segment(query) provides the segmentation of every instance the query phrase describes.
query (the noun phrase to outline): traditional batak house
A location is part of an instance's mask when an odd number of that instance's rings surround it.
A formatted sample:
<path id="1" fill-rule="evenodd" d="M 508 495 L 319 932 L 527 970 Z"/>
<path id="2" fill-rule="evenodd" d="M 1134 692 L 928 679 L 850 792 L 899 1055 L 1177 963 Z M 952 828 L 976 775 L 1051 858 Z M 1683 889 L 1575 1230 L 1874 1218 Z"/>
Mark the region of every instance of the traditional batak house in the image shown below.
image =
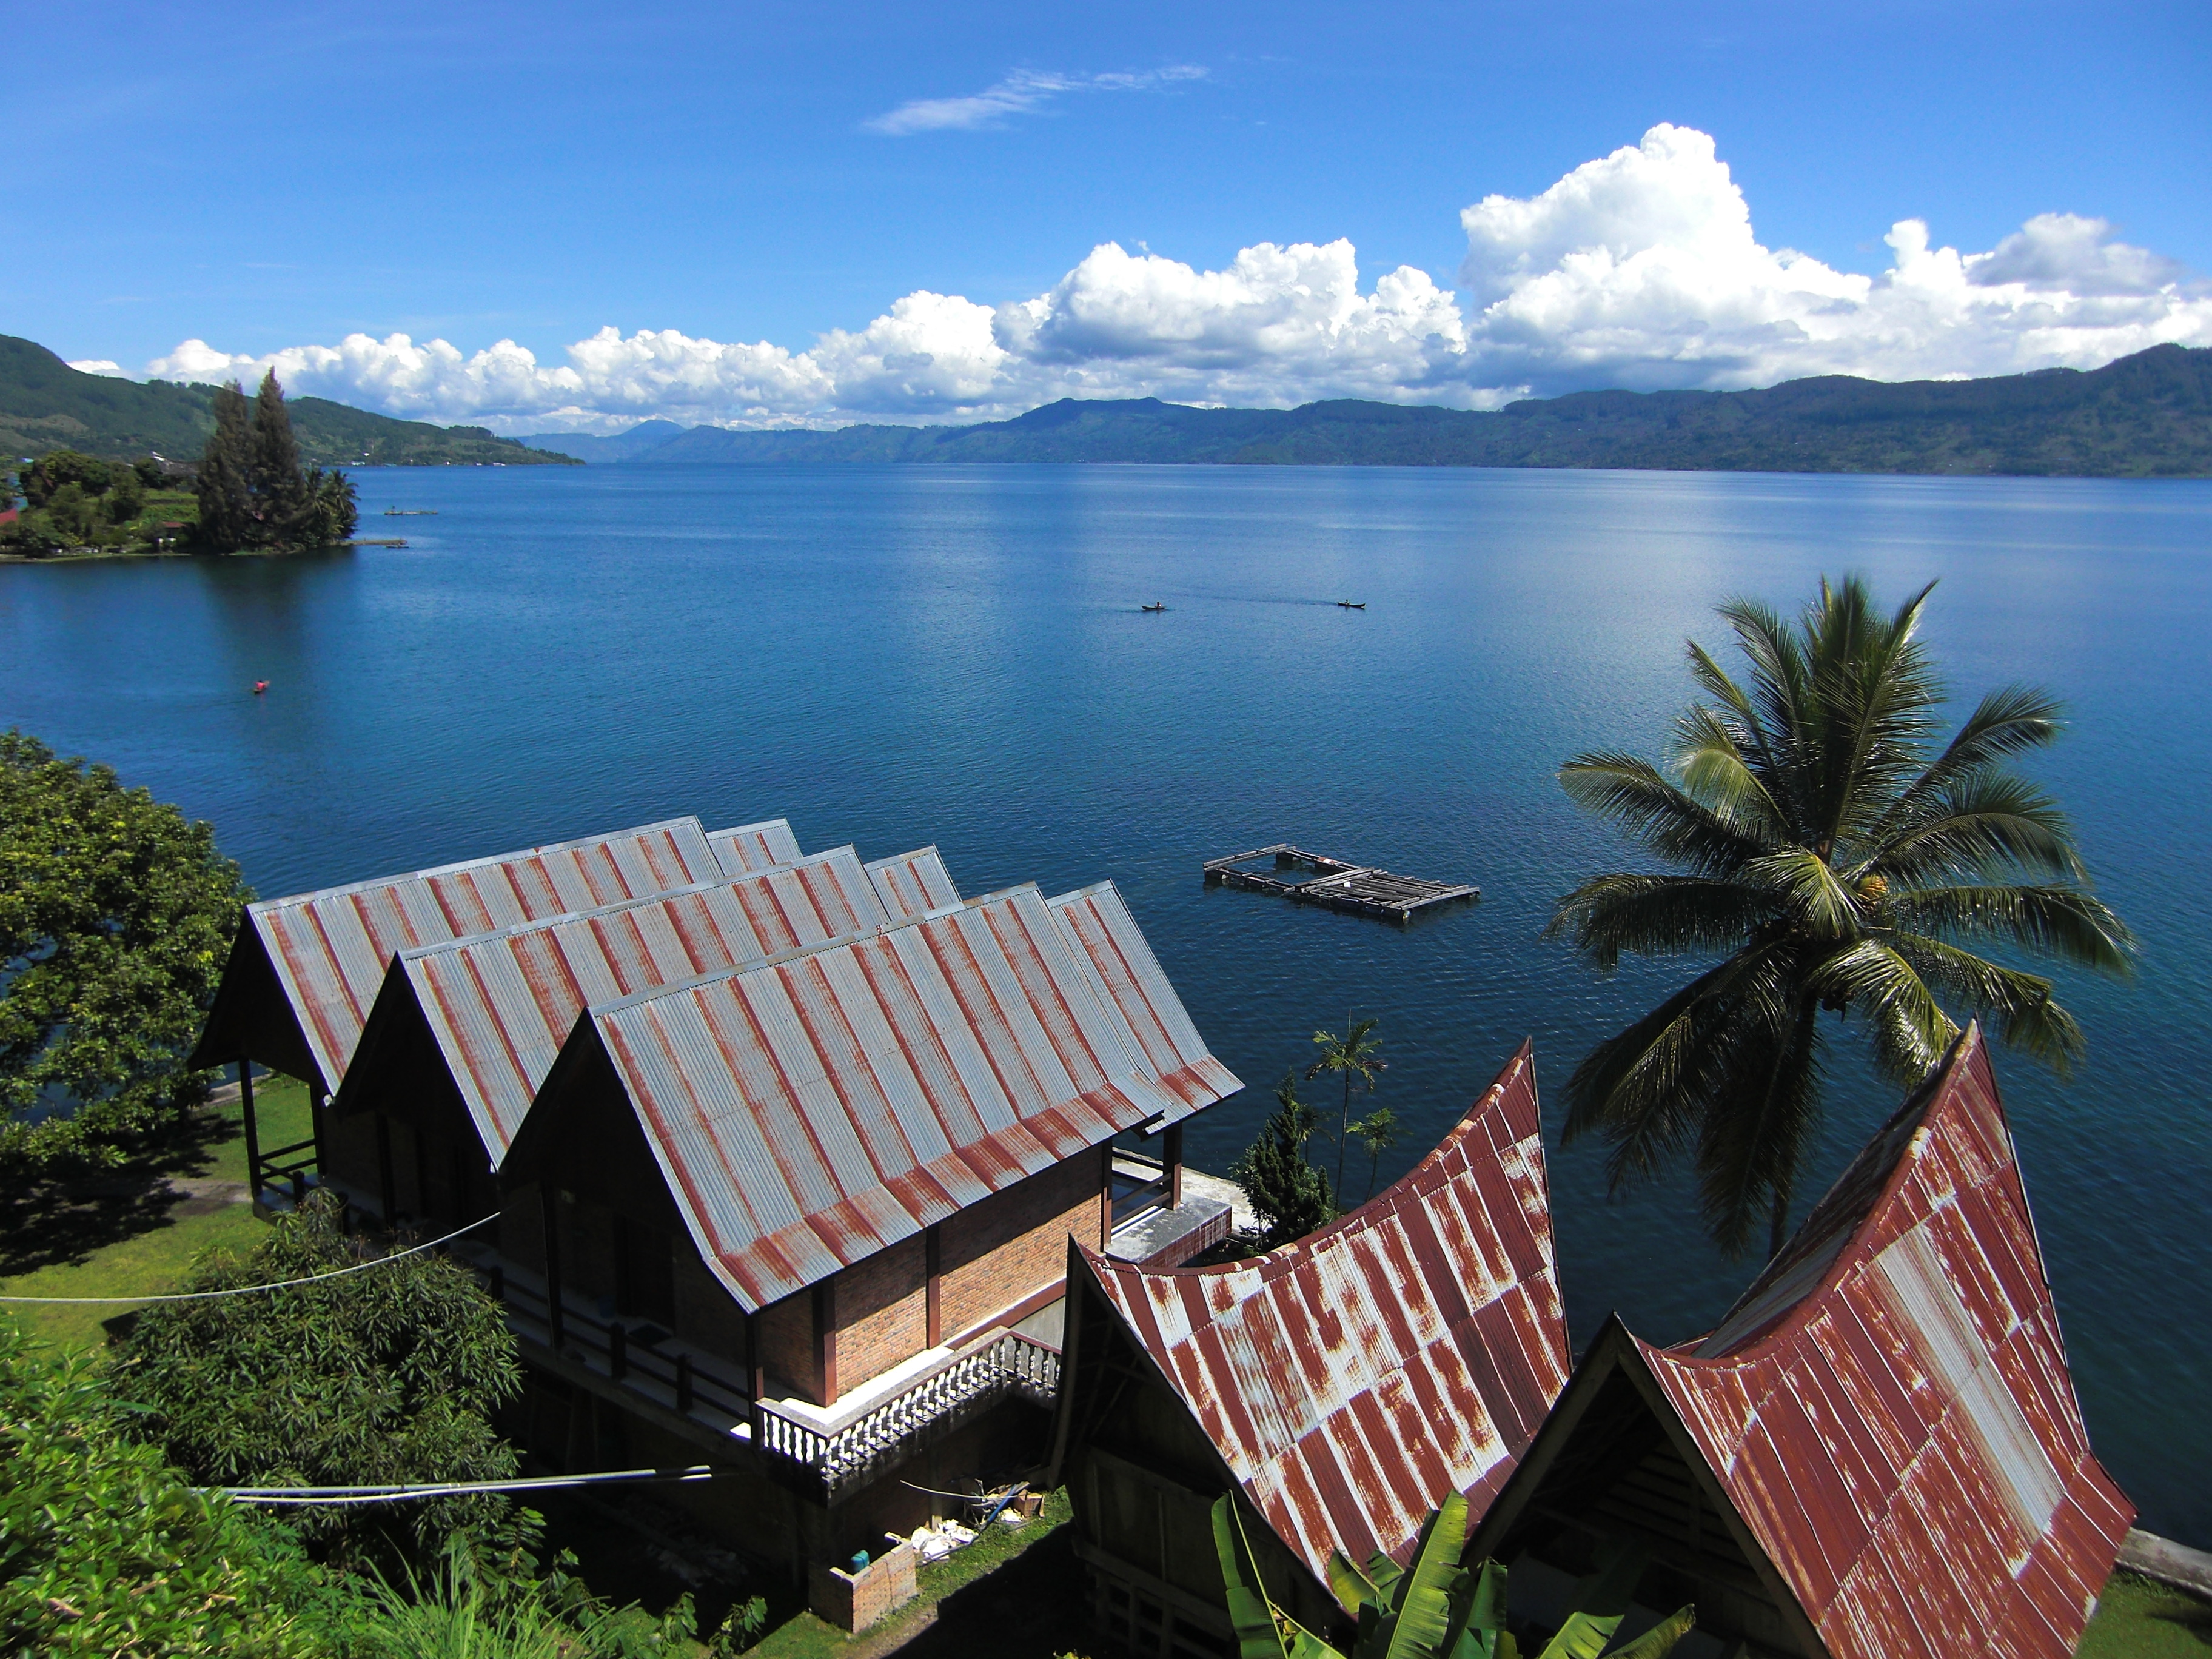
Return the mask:
<path id="1" fill-rule="evenodd" d="M 1180 1192 L 1181 1122 L 1242 1085 L 1210 1055 L 1110 883 L 1048 900 L 1030 886 L 963 902 L 933 848 L 863 866 L 849 848 L 804 858 L 782 824 L 711 836 L 689 821 L 580 844 L 597 880 L 574 879 L 564 848 L 464 866 L 465 890 L 500 896 L 468 910 L 446 895 L 447 871 L 258 906 L 201 1050 L 295 1066 L 338 1097 L 317 1117 L 325 1152 L 316 1176 L 369 1216 L 441 1230 L 499 1212 L 457 1248 L 506 1303 L 530 1378 L 516 1431 L 558 1467 L 713 1462 L 721 1475 L 678 1492 L 754 1553 L 798 1568 L 872 1547 L 931 1512 L 921 1487 L 1038 1460 L 1054 1391 L 1067 1237 L 1149 1261 L 1180 1261 L 1226 1235 L 1226 1206 Z M 1164 1159 L 1115 1142 L 1158 1135 Z M 390 953 L 373 992 L 364 962 L 377 949 Z M 641 869 L 631 851 L 643 836 L 658 857 Z"/>
<path id="2" fill-rule="evenodd" d="M 1277 1601 L 1314 1630 L 1343 1623 L 1325 1578 L 1333 1549 L 1362 1563 L 1376 1550 L 1402 1559 L 1431 1510 L 1455 1491 L 1480 1514 L 1506 1479 L 1567 1379 L 1571 1358 L 1557 1280 L 1531 1050 L 1525 1045 L 1457 1127 L 1406 1176 L 1360 1209 L 1297 1243 L 1239 1264 L 1166 1270 L 1115 1261 L 1079 1237 L 1071 1247 L 1069 1321 L 1056 1459 L 1073 1500 L 1078 1551 L 1089 1570 L 1096 1623 L 1134 1655 L 1212 1656 L 1234 1650 L 1210 1528 L 1210 1507 L 1222 1493 L 1237 1493 L 1262 1578 Z"/>
<path id="3" fill-rule="evenodd" d="M 2063 1659 L 2075 1649 L 2134 1512 L 2090 1451 L 2009 1130 L 1980 1034 L 1970 1028 L 1934 1077 L 1874 1139 L 1716 1329 L 1696 1342 L 1658 1349 L 1609 1321 L 1470 1545 L 1510 1562 L 1514 1598 L 1524 1607 L 1564 1585 L 1608 1534 L 1642 1541 L 1656 1564 L 1640 1599 L 1656 1608 L 1695 1601 L 1701 1632 L 1800 1659 L 1890 1659 L 1912 1653 Z"/>
<path id="4" fill-rule="evenodd" d="M 710 834 L 692 817 L 635 829 L 252 904 L 247 909 L 191 1066 L 239 1065 L 252 1188 L 257 1203 L 283 1176 L 302 1190 L 326 1154 L 326 1104 L 345 1077 L 393 957 L 398 952 L 725 878 L 728 874 L 798 858 L 799 849 L 787 823 L 778 821 Z M 252 1095 L 254 1064 L 304 1081 L 314 1109 L 313 1140 L 276 1150 L 260 1147 Z"/>

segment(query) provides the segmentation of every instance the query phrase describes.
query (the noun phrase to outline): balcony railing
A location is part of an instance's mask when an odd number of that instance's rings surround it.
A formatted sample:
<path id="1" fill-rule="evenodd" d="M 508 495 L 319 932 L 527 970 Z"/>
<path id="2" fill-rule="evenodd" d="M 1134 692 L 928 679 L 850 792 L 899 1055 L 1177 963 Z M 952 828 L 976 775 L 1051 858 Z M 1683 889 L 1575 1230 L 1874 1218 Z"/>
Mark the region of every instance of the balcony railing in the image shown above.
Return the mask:
<path id="1" fill-rule="evenodd" d="M 840 1408 L 796 1414 L 793 1402 L 754 1401 L 739 1370 L 639 1320 L 608 1319 L 563 1293 L 558 1342 L 555 1340 L 544 1278 L 509 1263 L 494 1249 L 457 1248 L 504 1308 L 515 1335 L 653 1403 L 720 1434 L 750 1441 L 761 1452 L 810 1474 L 830 1497 L 857 1485 L 1012 1395 L 1048 1407 L 1056 1401 L 1061 1371 L 1059 1350 L 1012 1330 L 1000 1331 L 944 1357 L 890 1392 Z M 653 1341 L 637 1340 L 649 1328 Z"/>
<path id="2" fill-rule="evenodd" d="M 562 1296 L 558 1342 L 555 1340 L 544 1279 L 514 1266 L 490 1249 L 462 1248 L 455 1253 L 473 1266 L 488 1290 L 506 1309 L 509 1326 L 518 1337 L 550 1351 L 661 1407 L 727 1435 L 749 1436 L 754 1408 L 749 1391 L 738 1370 L 638 1318 L 603 1318 L 566 1292 Z"/>
<path id="3" fill-rule="evenodd" d="M 862 1409 L 845 1421 L 833 1416 L 826 1425 L 805 1423 L 764 1401 L 755 1409 L 754 1434 L 760 1449 L 813 1471 L 833 1493 L 858 1483 L 1013 1394 L 1048 1407 L 1057 1399 L 1061 1358 L 1057 1349 L 1009 1329 L 951 1356 L 892 1395 Z"/>

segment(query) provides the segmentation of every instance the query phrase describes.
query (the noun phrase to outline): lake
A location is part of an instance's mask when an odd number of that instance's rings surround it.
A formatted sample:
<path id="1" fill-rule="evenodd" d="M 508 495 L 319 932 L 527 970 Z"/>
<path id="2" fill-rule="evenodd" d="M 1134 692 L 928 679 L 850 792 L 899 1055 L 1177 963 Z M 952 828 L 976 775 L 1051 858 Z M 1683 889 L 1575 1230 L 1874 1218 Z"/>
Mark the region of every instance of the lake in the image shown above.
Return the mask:
<path id="1" fill-rule="evenodd" d="M 2016 678 L 2047 684 L 2072 704 L 2070 735 L 2029 769 L 2068 802 L 2101 890 L 2143 940 L 2134 981 L 2066 981 L 2092 1053 L 2071 1083 L 1997 1053 L 2087 1416 L 2100 1452 L 2156 1531 L 2212 1545 L 2212 1297 L 2204 1286 L 2212 1183 L 2212 844 L 2203 814 L 2212 793 L 2212 483 L 1370 469 L 1066 467 L 635 467 L 365 471 L 363 532 L 411 544 L 291 560 L 107 563 L 0 568 L 1 721 L 103 761 L 215 827 L 259 892 L 274 896 L 690 812 L 719 823 L 786 815 L 808 851 L 853 841 L 867 858 L 934 842 L 968 894 L 1033 879 L 1050 892 L 1111 877 L 1216 1051 L 1251 1087 L 1191 1127 L 1191 1161 L 1219 1170 L 1251 1136 L 1285 1071 L 1310 1062 L 1315 1027 L 1376 1014 L 1391 1063 L 1380 1091 L 1405 1132 L 1373 1175 L 1385 1182 L 1420 1155 L 1528 1035 L 1551 1102 L 1585 1048 L 1687 975 L 1643 965 L 1604 981 L 1540 935 L 1554 897 L 1589 874 L 1640 860 L 1568 807 L 1553 774 L 1570 753 L 1604 746 L 1656 754 L 1689 692 L 1682 641 L 1725 642 L 1711 607 L 1741 592 L 1794 611 L 1822 573 L 1865 572 L 1888 603 L 1937 578 L 1927 632 L 1961 702 Z M 1750 1274 L 1701 1242 L 1679 1182 L 1607 1200 L 1599 1148 L 1577 1145 L 1551 1162 L 1565 1291 L 1578 1341 L 1617 1307 L 1641 1335 L 1671 1342 L 1702 1330 Z M 1403 928 L 1202 885 L 1202 860 L 1281 840 L 1412 874 L 1478 882 L 1485 897 Z M 1896 1102 L 1848 1066 L 1833 1083 L 1814 1193 Z"/>

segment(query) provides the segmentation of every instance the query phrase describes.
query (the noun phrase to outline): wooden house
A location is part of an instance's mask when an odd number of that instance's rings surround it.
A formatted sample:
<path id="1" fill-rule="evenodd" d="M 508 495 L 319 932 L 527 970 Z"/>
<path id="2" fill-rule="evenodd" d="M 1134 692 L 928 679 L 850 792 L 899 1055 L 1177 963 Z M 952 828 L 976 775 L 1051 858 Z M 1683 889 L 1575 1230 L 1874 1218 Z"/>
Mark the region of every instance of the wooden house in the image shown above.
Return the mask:
<path id="1" fill-rule="evenodd" d="M 595 883 L 538 881 L 541 852 L 466 867 L 465 890 L 504 899 L 464 910 L 443 871 L 274 903 L 250 921 L 201 1053 L 291 1057 L 337 1098 L 318 1112 L 322 1157 L 312 1176 L 382 1223 L 443 1231 L 497 1212 L 455 1247 L 506 1304 L 530 1382 L 512 1430 L 556 1468 L 713 1462 L 718 1479 L 675 1492 L 718 1521 L 732 1543 L 799 1571 L 917 1525 L 951 1481 L 1041 1460 L 1056 1383 L 1066 1240 L 1176 1261 L 1226 1233 L 1227 1206 L 1180 1191 L 1181 1121 L 1242 1086 L 1209 1053 L 1110 883 L 1048 900 L 1032 886 L 963 901 L 933 848 L 863 866 L 849 848 L 803 857 L 788 835 L 752 840 L 756 864 L 684 822 L 579 847 L 656 845 L 657 864 Z M 287 1051 L 266 1035 L 335 1033 Z M 362 963 L 389 951 L 373 994 Z M 1131 1138 L 1158 1137 L 1164 1155 L 1147 1160 Z"/>
<path id="2" fill-rule="evenodd" d="M 1701 1632 L 1748 1650 L 1815 1659 L 1892 1659 L 1908 1653 L 2063 1659 L 2075 1651 L 2134 1511 L 2093 1455 L 2069 1378 L 2063 1341 L 1996 1082 L 1978 1032 L 1970 1028 L 1933 1077 L 1869 1143 L 1787 1245 L 1709 1334 L 1674 1347 L 1656 1348 L 1610 1320 L 1470 1543 L 1509 1562 L 1515 1599 L 1525 1606 L 1559 1592 L 1608 1535 L 1640 1540 L 1655 1561 L 1641 1599 L 1654 1609 L 1695 1601 Z"/>
<path id="3" fill-rule="evenodd" d="M 1074 1503 L 1077 1548 L 1089 1571 L 1095 1623 L 1132 1653 L 1194 1659 L 1234 1651 L 1210 1529 L 1209 1508 L 1224 1492 L 1237 1496 L 1261 1575 L 1277 1601 L 1316 1631 L 1342 1625 L 1325 1577 L 1333 1549 L 1363 1561 L 1376 1550 L 1403 1559 L 1431 1510 L 1452 1492 L 1467 1495 L 1477 1513 L 1501 1487 L 1567 1378 L 1571 1361 L 1555 1269 L 1532 1051 L 1525 1045 L 1458 1125 L 1406 1176 L 1358 1210 L 1303 1240 L 1241 1263 L 1166 1270 L 1115 1261 L 1079 1237 L 1071 1247 L 1070 1298 L 1055 1460 Z"/>

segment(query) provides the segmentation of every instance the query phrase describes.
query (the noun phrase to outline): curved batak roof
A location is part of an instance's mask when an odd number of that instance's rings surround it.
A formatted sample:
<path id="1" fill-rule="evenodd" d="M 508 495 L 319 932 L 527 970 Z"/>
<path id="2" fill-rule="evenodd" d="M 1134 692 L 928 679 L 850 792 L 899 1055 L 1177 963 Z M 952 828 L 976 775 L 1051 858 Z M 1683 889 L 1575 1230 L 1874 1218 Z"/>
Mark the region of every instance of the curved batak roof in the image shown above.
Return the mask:
<path id="1" fill-rule="evenodd" d="M 1331 1226 L 1255 1261 L 1218 1267 L 1149 1271 L 1082 1250 L 1094 1279 L 1275 1533 L 1322 1583 L 1333 1548 L 1357 1560 L 1406 1551 L 1430 1512 L 1451 1491 L 1464 1493 L 1480 1514 L 1533 1437 L 1570 1374 L 1570 1351 L 1558 1286 L 1531 1048 L 1527 1043 L 1438 1148 L 1381 1196 Z"/>
<path id="2" fill-rule="evenodd" d="M 495 1168 L 585 1007 L 700 978 L 884 926 L 891 921 L 853 849 L 844 847 L 703 886 L 401 954 L 380 1000 L 338 1105 L 373 1104 L 391 1079 L 384 1062 L 383 1022 L 407 1017 L 410 1002 L 429 1030 Z"/>
<path id="3" fill-rule="evenodd" d="M 2075 1650 L 2134 1510 L 2091 1453 L 2005 1115 L 1980 1033 L 1970 1028 L 1935 1077 L 1865 1148 L 1792 1240 L 1711 1335 L 1676 1348 L 1636 1346 L 1727 1495 L 1835 1659 L 1891 1659 L 1901 1653 L 1946 1651 L 2062 1659 Z"/>
<path id="4" fill-rule="evenodd" d="M 324 1086 L 335 1091 L 344 1077 L 390 963 L 403 951 L 724 878 L 723 865 L 696 817 L 685 817 L 614 833 L 254 903 L 226 970 L 225 983 L 265 972 L 272 975 Z M 252 1023 L 253 1012 L 241 1005 L 258 994 L 220 995 L 200 1048 L 199 1064 L 232 1059 L 225 1027 Z M 781 822 L 752 830 L 790 832 Z"/>
<path id="5" fill-rule="evenodd" d="M 591 1008 L 580 1020 L 543 1094 L 547 1105 L 562 1097 L 562 1077 L 602 1053 L 612 1068 L 704 1260 L 744 1307 L 758 1310 L 1127 1129 L 1173 1121 L 1242 1085 L 1215 1062 L 1218 1091 L 1195 1101 L 1163 1085 L 1115 1000 L 1103 996 L 1036 887 L 1026 885 L 722 975 Z M 515 1138 L 513 1164 L 526 1170 L 549 1117 L 542 1104 Z M 1164 978 L 1150 994 L 1173 1004 L 1154 1018 L 1188 1022 Z"/>

